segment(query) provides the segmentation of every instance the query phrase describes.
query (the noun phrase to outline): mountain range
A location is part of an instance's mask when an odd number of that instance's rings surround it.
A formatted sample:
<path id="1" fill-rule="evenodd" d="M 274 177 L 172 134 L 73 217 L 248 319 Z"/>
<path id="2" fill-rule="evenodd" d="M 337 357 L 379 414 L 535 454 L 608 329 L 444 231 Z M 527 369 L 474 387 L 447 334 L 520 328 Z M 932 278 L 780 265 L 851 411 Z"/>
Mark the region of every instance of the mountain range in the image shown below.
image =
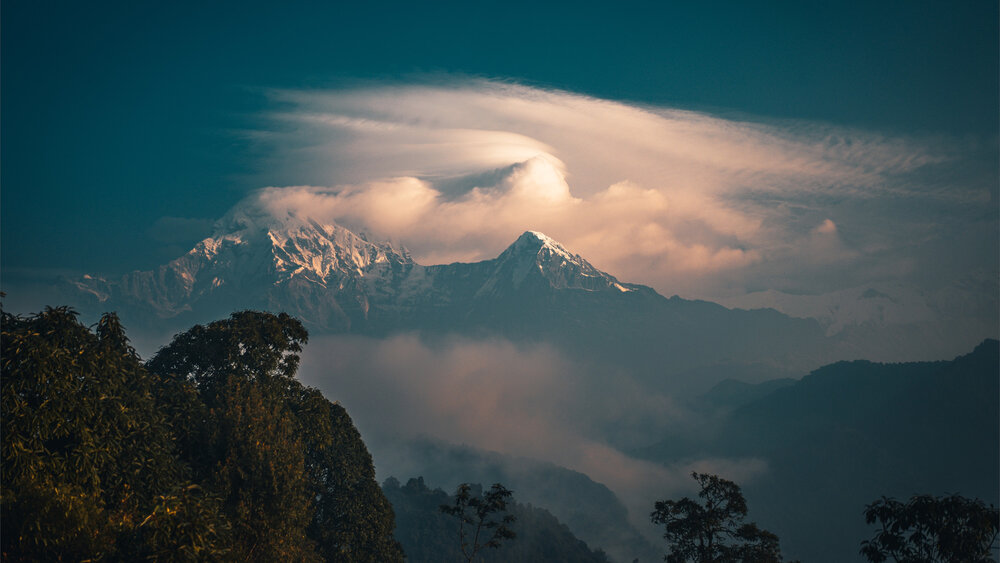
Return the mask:
<path id="1" fill-rule="evenodd" d="M 527 231 L 496 259 L 477 263 L 425 266 L 415 263 L 407 250 L 388 243 L 372 242 L 340 225 L 293 215 L 276 217 L 246 201 L 229 212 L 216 226 L 216 234 L 203 240 L 183 256 L 152 271 L 134 271 L 114 280 L 89 275 L 70 283 L 98 303 L 120 306 L 139 320 L 175 320 L 185 323 L 190 315 L 208 316 L 231 310 L 233 305 L 282 310 L 296 315 L 312 330 L 322 332 L 382 333 L 423 324 L 470 321 L 496 301 L 541 290 L 577 290 L 589 292 L 650 293 L 650 288 L 618 282 L 614 277 L 599 270 L 542 233 Z"/>
<path id="2" fill-rule="evenodd" d="M 697 459 L 763 459 L 768 476 L 746 483 L 747 497 L 765 527 L 773 526 L 794 554 L 818 560 L 850 560 L 865 530 L 859 511 L 879 494 L 907 495 L 925 491 L 960 492 L 995 499 L 997 490 L 984 481 L 996 477 L 996 343 L 987 342 L 966 360 L 889 366 L 843 360 L 884 359 L 894 342 L 924 341 L 904 330 L 884 332 L 878 324 L 862 321 L 866 308 L 888 317 L 897 298 L 872 288 L 848 292 L 839 300 L 863 303 L 861 309 L 824 304 L 834 317 L 805 317 L 806 300 L 791 299 L 805 311 L 799 318 L 769 308 L 743 309 L 659 294 L 650 287 L 621 281 L 541 232 L 526 231 L 493 260 L 422 266 L 401 245 L 378 241 L 344 226 L 297 215 L 275 216 L 249 198 L 216 223 L 215 232 L 184 255 L 153 270 L 131 272 L 115 278 L 92 275 L 62 281 L 63 300 L 88 315 L 115 310 L 129 329 L 174 332 L 246 309 L 285 311 L 301 319 L 313 334 L 357 335 L 375 338 L 418 332 L 422 338 L 453 335 L 552 345 L 596 378 L 634 380 L 646 395 L 680 397 L 708 423 L 693 432 L 688 425 L 646 444 L 626 445 L 633 456 L 666 466 L 680 466 Z M 525 501 L 543 503 L 580 538 L 619 557 L 652 551 L 619 510 L 617 528 L 594 518 L 619 501 L 580 506 L 581 489 L 596 499 L 615 495 L 596 482 L 575 483 L 562 468 L 525 469 L 524 460 L 495 462 L 488 454 L 455 446 L 428 447 L 408 444 L 412 472 L 451 487 L 461 479 L 510 481 L 526 494 Z M 789 301 L 789 296 L 773 293 L 746 298 L 752 306 Z M 975 468 L 964 481 L 955 463 Z M 623 542 L 602 536 L 601 530 L 610 531 Z M 518 466 L 520 473 L 497 469 Z"/>
<path id="3" fill-rule="evenodd" d="M 725 377 L 758 380 L 801 373 L 832 361 L 866 356 L 864 343 L 829 335 L 816 319 L 793 318 L 771 309 L 733 310 L 711 302 L 662 296 L 647 286 L 622 282 L 542 233 L 527 230 L 494 260 L 426 266 L 416 263 L 405 248 L 385 242 L 374 242 L 338 224 L 324 223 L 299 215 L 274 216 L 250 199 L 233 208 L 216 226 L 216 232 L 182 256 L 153 270 L 131 272 L 115 279 L 91 275 L 62 282 L 64 300 L 90 314 L 114 310 L 135 330 L 177 331 L 244 309 L 285 311 L 301 319 L 312 333 L 350 333 L 377 336 L 409 331 L 433 334 L 497 335 L 517 342 L 545 340 L 580 358 L 616 369 L 624 367 L 649 384 L 661 383 L 675 392 L 687 388 L 701 392 Z"/>
<path id="4" fill-rule="evenodd" d="M 857 561 L 860 540 L 869 538 L 876 531 L 863 520 L 862 509 L 884 495 L 903 500 L 917 494 L 959 494 L 995 505 L 1000 501 L 1000 376 L 1000 341 L 985 340 L 971 352 L 949 361 L 896 363 L 890 364 L 865 361 L 839 362 L 820 368 L 796 381 L 780 380 L 749 386 L 724 381 L 704 397 L 707 405 L 727 407 L 718 425 L 696 436 L 679 433 L 635 454 L 665 464 L 709 457 L 754 457 L 767 461 L 768 471 L 743 485 L 753 517 L 780 536 L 784 551 L 808 561 Z"/>

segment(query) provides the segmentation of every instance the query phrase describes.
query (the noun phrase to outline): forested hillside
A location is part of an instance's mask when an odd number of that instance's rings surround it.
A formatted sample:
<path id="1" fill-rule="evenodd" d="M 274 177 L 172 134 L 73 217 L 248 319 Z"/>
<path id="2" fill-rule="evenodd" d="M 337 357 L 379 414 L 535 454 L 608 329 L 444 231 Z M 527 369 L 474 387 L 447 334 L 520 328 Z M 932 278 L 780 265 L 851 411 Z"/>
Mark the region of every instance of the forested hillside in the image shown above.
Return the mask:
<path id="1" fill-rule="evenodd" d="M 375 481 L 371 457 L 345 410 L 294 379 L 306 331 L 293 317 L 248 311 L 180 334 L 145 365 L 135 353 L 115 315 L 104 315 L 93 333 L 67 308 L 56 308 L 25 318 L 2 314 L 2 340 L 2 552 L 4 561 L 162 560 L 291 561 L 402 561 L 402 552 L 392 536 L 394 521 L 391 507 Z"/>
<path id="2" fill-rule="evenodd" d="M 441 512 L 440 506 L 453 504 L 454 497 L 439 489 L 430 489 L 421 478 L 409 479 L 405 485 L 390 477 L 383 485 L 383 490 L 395 509 L 397 529 L 396 537 L 402 545 L 410 563 L 431 563 L 463 560 L 460 549 L 459 526 L 457 519 Z M 518 561 L 544 561 L 550 563 L 607 563 L 609 559 L 601 552 L 592 550 L 545 509 L 515 502 L 508 505 L 508 513 L 516 518 L 510 527 L 517 536 L 494 549 L 482 549 L 473 560 L 479 563 Z"/>
<path id="3" fill-rule="evenodd" d="M 868 533 L 860 512 L 864 506 L 883 495 L 906 498 L 916 494 L 957 494 L 984 500 L 987 504 L 1000 505 L 1000 435 L 998 401 L 1000 394 L 1000 342 L 987 339 L 970 353 L 950 361 L 887 364 L 864 361 L 841 362 L 820 368 L 797 382 L 780 381 L 743 392 L 743 397 L 757 397 L 733 408 L 711 432 L 697 440 L 678 435 L 640 453 L 662 464 L 708 456 L 762 459 L 768 466 L 766 474 L 743 485 L 756 516 L 781 537 L 788 553 L 808 561 L 857 561 L 857 541 Z M 706 396 L 717 405 L 732 383 Z M 757 394 L 768 387 L 775 388 L 771 393 Z"/>
<path id="4" fill-rule="evenodd" d="M 2 313 L 2 410 L 3 414 L 2 557 L 4 561 L 118 560 L 391 562 L 406 559 L 412 562 L 461 560 L 457 521 L 438 510 L 452 500 L 444 491 L 428 489 L 420 478 L 402 486 L 390 479 L 383 490 L 376 484 L 372 458 L 345 409 L 295 380 L 300 353 L 309 336 L 300 323 L 290 316 L 248 311 L 182 332 L 146 363 L 136 354 L 115 314 L 104 315 L 92 331 L 68 308 L 50 308 L 29 318 Z M 592 551 L 546 510 L 514 502 L 510 506 L 517 538 L 501 551 L 488 550 L 475 561 L 607 562 L 603 553 Z"/>

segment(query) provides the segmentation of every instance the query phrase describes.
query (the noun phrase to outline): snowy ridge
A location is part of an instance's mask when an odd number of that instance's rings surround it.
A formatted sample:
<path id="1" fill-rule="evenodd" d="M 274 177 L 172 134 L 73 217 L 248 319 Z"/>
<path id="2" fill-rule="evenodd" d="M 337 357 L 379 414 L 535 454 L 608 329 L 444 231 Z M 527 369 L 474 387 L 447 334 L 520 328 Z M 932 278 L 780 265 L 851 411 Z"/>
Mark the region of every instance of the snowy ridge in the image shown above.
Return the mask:
<path id="1" fill-rule="evenodd" d="M 154 318 L 165 319 L 184 314 L 197 315 L 207 311 L 215 315 L 240 308 L 256 308 L 286 311 L 323 330 L 355 330 L 374 324 L 390 325 L 402 318 L 478 300 L 551 290 L 611 291 L 616 294 L 627 293 L 641 287 L 619 282 L 541 232 L 526 231 L 496 259 L 474 264 L 454 264 L 427 267 L 414 263 L 408 251 L 390 244 L 371 242 L 340 225 L 289 212 L 273 213 L 259 196 L 245 199 L 216 223 L 214 234 L 196 244 L 188 253 L 152 271 L 136 271 L 111 281 L 89 276 L 71 282 L 77 291 L 102 304 L 126 303 L 151 312 Z"/>
<path id="2" fill-rule="evenodd" d="M 311 218 L 285 212 L 280 218 L 269 213 L 255 200 L 245 200 L 217 223 L 215 238 L 206 240 L 201 244 L 229 240 L 236 244 L 248 243 L 270 247 L 271 260 L 279 283 L 301 275 L 324 286 L 332 274 L 350 274 L 361 276 L 375 264 L 393 261 L 412 262 L 406 249 L 397 249 L 387 244 L 374 244 L 335 223 L 321 223 Z"/>
<path id="3" fill-rule="evenodd" d="M 542 233 L 535 231 L 526 231 L 496 259 L 496 269 L 479 290 L 478 296 L 492 295 L 505 290 L 517 290 L 529 279 L 540 277 L 550 286 L 555 289 L 579 289 L 589 291 L 598 291 L 612 289 L 622 292 L 628 292 L 634 289 L 627 284 L 622 284 L 614 277 L 597 269 L 579 255 L 573 254 L 558 242 Z"/>
<path id="4" fill-rule="evenodd" d="M 214 234 L 198 243 L 186 254 L 152 271 L 135 271 L 111 281 L 89 276 L 71 282 L 77 292 L 91 295 L 99 302 L 123 303 L 149 310 L 158 318 L 171 318 L 186 313 L 204 310 L 226 312 L 239 308 L 256 308 L 288 311 L 321 328 L 347 327 L 365 319 L 371 306 L 368 295 L 388 292 L 386 287 L 396 285 L 415 266 L 407 250 L 370 242 L 341 226 L 287 213 L 280 216 L 270 214 L 258 198 L 251 197 L 235 207 L 216 223 Z"/>

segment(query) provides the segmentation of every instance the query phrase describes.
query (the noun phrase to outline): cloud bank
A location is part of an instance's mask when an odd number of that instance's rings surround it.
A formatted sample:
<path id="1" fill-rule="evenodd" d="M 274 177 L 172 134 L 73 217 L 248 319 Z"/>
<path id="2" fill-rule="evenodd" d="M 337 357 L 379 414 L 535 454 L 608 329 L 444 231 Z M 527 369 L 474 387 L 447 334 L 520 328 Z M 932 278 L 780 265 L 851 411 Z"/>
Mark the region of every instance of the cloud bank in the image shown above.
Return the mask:
<path id="1" fill-rule="evenodd" d="M 965 165 L 967 159 L 990 149 L 959 141 L 904 138 L 799 122 L 764 123 L 724 119 L 694 112 L 639 106 L 497 82 L 470 80 L 440 85 L 359 87 L 332 91 L 279 91 L 270 93 L 280 110 L 269 114 L 271 131 L 256 136 L 271 152 L 261 180 L 279 187 L 260 192 L 261 201 L 277 214 L 291 210 L 338 222 L 407 245 L 419 262 L 427 264 L 493 258 L 523 230 L 540 230 L 624 280 L 648 284 L 663 293 L 717 299 L 755 289 L 774 288 L 800 292 L 822 292 L 876 279 L 928 281 L 944 245 L 958 268 L 967 268 L 987 257 L 998 224 L 994 215 L 982 211 L 996 202 L 995 178 Z M 964 232 L 979 244 L 951 247 Z"/>
<path id="2" fill-rule="evenodd" d="M 646 390 L 624 373 L 607 374 L 573 361 L 546 344 L 520 346 L 501 339 L 476 340 L 454 337 L 428 342 L 410 334 L 382 340 L 355 336 L 322 336 L 312 341 L 305 351 L 298 378 L 346 407 L 376 457 L 376 464 L 389 459 L 390 466 L 378 466 L 381 476 L 411 477 L 399 471 L 414 470 L 410 459 L 406 469 L 391 466 L 393 455 L 379 455 L 405 441 L 432 438 L 455 444 L 467 444 L 483 450 L 550 462 L 585 474 L 612 489 L 629 509 L 634 526 L 646 529 L 651 499 L 691 491 L 690 471 L 711 471 L 745 483 L 767 470 L 764 460 L 698 459 L 670 467 L 634 458 L 624 452 L 628 447 L 653 444 L 678 427 L 695 426 L 699 421 L 695 414 L 674 403 L 673 398 Z"/>

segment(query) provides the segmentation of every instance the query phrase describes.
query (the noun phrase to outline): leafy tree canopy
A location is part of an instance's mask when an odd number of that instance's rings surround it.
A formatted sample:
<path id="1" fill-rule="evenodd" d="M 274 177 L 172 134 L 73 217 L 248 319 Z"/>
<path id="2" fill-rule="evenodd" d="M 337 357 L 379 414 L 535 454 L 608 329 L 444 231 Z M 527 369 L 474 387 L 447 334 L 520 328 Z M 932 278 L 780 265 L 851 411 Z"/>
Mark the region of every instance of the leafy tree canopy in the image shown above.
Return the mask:
<path id="1" fill-rule="evenodd" d="M 470 563 L 481 548 L 499 548 L 504 540 L 512 540 L 516 535 L 509 527 L 517 518 L 506 511 L 513 493 L 497 482 L 484 494 L 479 486 L 475 487 L 467 483 L 462 483 L 456 490 L 453 504 L 440 506 L 441 512 L 459 519 L 459 536 L 461 553 Z"/>
<path id="2" fill-rule="evenodd" d="M 176 457 L 169 425 L 155 402 L 154 383 L 129 344 L 116 315 L 104 315 L 93 333 L 80 323 L 72 309 L 52 307 L 26 319 L 2 313 L 2 371 L 0 375 L 3 483 L 0 495 L 3 522 L 2 549 L 4 560 L 40 560 L 137 559 L 167 555 L 180 559 L 207 559 L 224 554 L 223 540 L 229 527 L 219 511 L 217 499 L 190 481 L 186 466 Z"/>
<path id="3" fill-rule="evenodd" d="M 699 501 L 685 497 L 678 501 L 671 500 L 657 501 L 651 519 L 653 523 L 665 525 L 665 536 L 671 551 L 663 558 L 670 563 L 695 562 L 699 563 L 749 561 L 764 563 L 781 561 L 778 537 L 752 523 L 743 523 L 748 511 L 747 505 L 739 486 L 732 482 L 714 475 L 692 473 L 692 477 L 700 484 Z"/>
<path id="4" fill-rule="evenodd" d="M 891 559 L 900 563 L 930 562 L 973 563 L 996 561 L 993 554 L 1000 524 L 997 509 L 991 505 L 987 507 L 982 501 L 954 495 L 941 497 L 918 494 L 905 503 L 885 497 L 867 506 L 864 513 L 868 525 L 877 523 L 880 527 L 872 539 L 863 541 L 860 553 L 873 563 L 880 563 Z"/>
<path id="5" fill-rule="evenodd" d="M 193 383 L 203 407 L 186 405 L 175 408 L 177 426 L 187 429 L 193 441 L 184 449 L 189 463 L 224 500 L 225 511 L 233 523 L 234 545 L 239 557 L 258 560 L 400 561 L 403 553 L 392 536 L 393 511 L 376 483 L 371 456 L 345 410 L 294 379 L 301 349 L 309 336 L 299 321 L 288 315 L 246 311 L 204 326 L 199 325 L 179 335 L 150 360 L 147 367 L 171 385 Z"/>
<path id="6" fill-rule="evenodd" d="M 4 529 L 1 541 L 4 560 L 155 560 L 328 561 L 401 562 L 402 550 L 393 538 L 393 511 L 376 483 L 371 457 L 345 410 L 294 379 L 306 330 L 291 316 L 249 311 L 182 333 L 143 366 L 115 315 L 104 315 L 93 332 L 81 324 L 69 308 L 49 309 L 28 319 L 2 313 L 2 485 L 0 499 Z"/>

